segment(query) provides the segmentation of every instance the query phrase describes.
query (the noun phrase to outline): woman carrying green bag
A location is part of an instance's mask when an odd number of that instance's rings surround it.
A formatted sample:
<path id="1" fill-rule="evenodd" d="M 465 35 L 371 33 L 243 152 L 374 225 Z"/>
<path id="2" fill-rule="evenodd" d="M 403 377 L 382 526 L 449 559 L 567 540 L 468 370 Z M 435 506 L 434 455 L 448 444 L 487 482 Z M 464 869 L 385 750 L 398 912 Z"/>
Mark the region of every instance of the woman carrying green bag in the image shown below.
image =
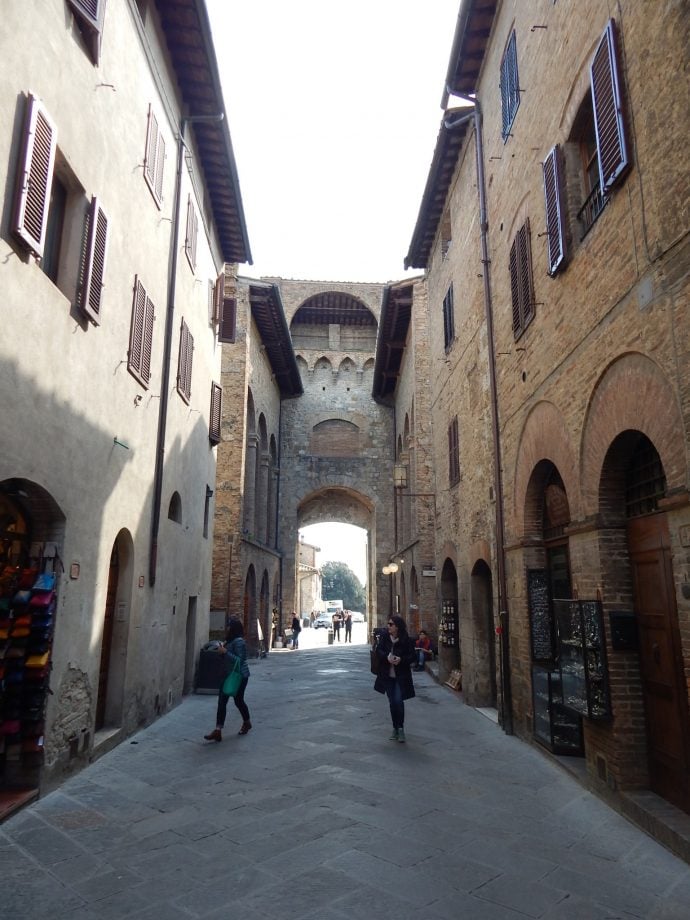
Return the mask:
<path id="1" fill-rule="evenodd" d="M 239 619 L 234 618 L 229 621 L 228 625 L 225 645 L 219 647 L 219 652 L 225 656 L 230 669 L 228 675 L 221 686 L 219 691 L 216 724 L 216 728 L 210 733 L 204 736 L 205 740 L 220 742 L 225 721 L 227 705 L 230 696 L 234 697 L 235 705 L 244 720 L 239 732 L 240 736 L 246 734 L 252 727 L 248 708 L 244 700 L 244 694 L 250 674 L 247 662 L 247 650 L 243 635 L 243 626 Z M 237 669 L 240 675 L 239 686 L 237 686 Z"/>

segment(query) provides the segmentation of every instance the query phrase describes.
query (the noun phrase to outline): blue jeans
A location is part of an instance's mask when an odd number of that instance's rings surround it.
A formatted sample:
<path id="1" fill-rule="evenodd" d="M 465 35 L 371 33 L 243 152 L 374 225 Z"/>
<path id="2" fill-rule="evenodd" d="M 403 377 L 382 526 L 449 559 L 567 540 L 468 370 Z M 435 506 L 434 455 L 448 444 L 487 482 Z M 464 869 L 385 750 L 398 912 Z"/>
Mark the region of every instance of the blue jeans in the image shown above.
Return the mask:
<path id="1" fill-rule="evenodd" d="M 419 667 L 424 667 L 426 659 L 426 655 L 424 649 L 417 649 L 417 663 Z"/>
<path id="2" fill-rule="evenodd" d="M 404 724 L 404 704 L 402 694 L 402 689 L 397 678 L 385 676 L 385 689 L 388 697 L 393 728 L 396 729 L 403 728 Z"/>

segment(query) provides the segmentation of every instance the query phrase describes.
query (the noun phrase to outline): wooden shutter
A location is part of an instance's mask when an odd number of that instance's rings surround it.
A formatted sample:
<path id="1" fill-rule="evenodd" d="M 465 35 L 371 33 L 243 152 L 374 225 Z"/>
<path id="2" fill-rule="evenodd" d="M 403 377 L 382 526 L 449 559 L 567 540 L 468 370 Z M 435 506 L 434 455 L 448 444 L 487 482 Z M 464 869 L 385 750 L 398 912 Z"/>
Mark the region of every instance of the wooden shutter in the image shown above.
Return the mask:
<path id="1" fill-rule="evenodd" d="M 446 352 L 450 348 L 454 340 L 454 309 L 453 286 L 451 285 L 446 294 L 443 303 L 444 333 L 444 344 Z"/>
<path id="2" fill-rule="evenodd" d="M 198 237 L 198 219 L 191 194 L 190 193 L 188 200 L 185 246 L 185 252 L 190 265 L 193 271 L 196 265 L 197 237 Z"/>
<path id="3" fill-rule="evenodd" d="M 556 144 L 543 163 L 543 169 L 548 255 L 548 272 L 552 277 L 565 262 L 566 243 L 565 230 L 565 216 L 562 204 L 562 187 L 560 167 L 560 148 Z"/>
<path id="4" fill-rule="evenodd" d="M 177 380 L 177 389 L 182 398 L 188 403 L 191 396 L 191 386 L 193 351 L 194 347 L 193 338 L 183 318 L 181 322 Z"/>
<path id="5" fill-rule="evenodd" d="M 215 284 L 211 284 L 212 290 L 212 306 L 211 321 L 214 326 L 221 323 L 223 312 L 224 288 L 225 276 L 223 271 L 217 278 Z"/>
<path id="6" fill-rule="evenodd" d="M 212 381 L 211 392 L 210 417 L 209 430 L 209 440 L 214 444 L 220 443 L 221 438 L 221 417 L 222 395 L 222 387 Z"/>
<path id="7" fill-rule="evenodd" d="M 226 298 L 224 297 L 222 301 L 222 313 L 220 320 L 218 336 L 218 340 L 223 343 L 234 343 L 236 339 L 236 324 L 237 306 L 235 298 Z"/>
<path id="8" fill-rule="evenodd" d="M 163 180 L 163 173 L 165 157 L 165 142 L 156 117 L 151 106 L 149 107 L 144 170 L 144 176 L 156 202 L 160 206 L 162 202 Z"/>
<path id="9" fill-rule="evenodd" d="M 101 299 L 104 280 L 107 250 L 108 219 L 97 198 L 93 196 L 87 217 L 87 238 L 85 258 L 80 289 L 79 306 L 96 325 L 100 324 Z"/>
<path id="10" fill-rule="evenodd" d="M 501 65 L 500 84 L 502 112 L 502 136 L 504 140 L 509 136 L 511 126 L 520 103 L 519 78 L 517 64 L 516 35 L 514 29 L 507 44 Z"/>
<path id="11" fill-rule="evenodd" d="M 30 93 L 27 102 L 17 183 L 13 223 L 13 232 L 25 246 L 39 258 L 43 256 L 56 150 L 57 130 L 41 102 Z"/>
<path id="12" fill-rule="evenodd" d="M 513 333 L 516 338 L 522 333 L 534 315 L 534 299 L 531 266 L 529 222 L 527 220 L 517 233 L 510 250 L 509 267 L 511 280 L 512 320 Z"/>
<path id="13" fill-rule="evenodd" d="M 592 61 L 590 73 L 600 179 L 602 193 L 607 194 L 610 189 L 627 171 L 630 165 L 627 149 L 617 62 L 615 26 L 614 21 L 610 20 Z"/>
<path id="14" fill-rule="evenodd" d="M 85 39 L 92 60 L 95 65 L 99 65 L 101 41 L 106 4 L 106 0 L 67 0 L 78 22 Z"/>
<path id="15" fill-rule="evenodd" d="M 147 389 L 150 377 L 153 326 L 155 315 L 154 306 L 137 276 L 135 283 L 128 358 L 128 369 Z"/>

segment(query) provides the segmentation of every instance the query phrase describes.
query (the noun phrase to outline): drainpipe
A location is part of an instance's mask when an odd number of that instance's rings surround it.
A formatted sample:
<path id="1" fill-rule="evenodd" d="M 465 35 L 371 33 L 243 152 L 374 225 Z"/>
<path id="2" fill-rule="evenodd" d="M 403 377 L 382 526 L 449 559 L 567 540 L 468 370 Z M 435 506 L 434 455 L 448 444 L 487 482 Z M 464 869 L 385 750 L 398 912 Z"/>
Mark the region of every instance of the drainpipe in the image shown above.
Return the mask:
<path id="1" fill-rule="evenodd" d="M 448 117 L 444 122 L 445 129 L 451 129 L 467 122 L 471 117 L 474 121 L 476 152 L 476 166 L 480 216 L 481 260 L 483 267 L 483 282 L 486 326 L 487 330 L 494 461 L 494 475 L 496 544 L 498 579 L 499 633 L 501 687 L 501 720 L 505 734 L 513 734 L 512 696 L 509 633 L 509 617 L 505 557 L 505 535 L 503 497 L 501 448 L 497 391 L 493 321 L 493 311 L 490 278 L 490 262 L 488 250 L 488 226 L 482 128 L 482 113 L 478 98 L 454 92 L 446 85 L 444 101 L 452 94 L 472 105 L 472 111 Z"/>
<path id="2" fill-rule="evenodd" d="M 279 433 L 278 442 L 278 472 L 276 488 L 276 499 L 274 532 L 275 532 L 276 548 L 279 553 L 279 586 L 278 609 L 278 622 L 276 625 L 276 637 L 282 633 L 283 591 L 283 553 L 279 546 L 280 498 L 280 488 L 282 472 L 281 461 L 282 439 L 282 408 L 283 398 L 281 397 L 279 404 L 279 412 L 278 429 Z"/>
<path id="3" fill-rule="evenodd" d="M 181 117 L 178 142 L 177 164 L 173 210 L 173 221 L 169 262 L 168 291 L 164 337 L 164 349 L 161 382 L 160 403 L 156 451 L 149 563 L 149 584 L 154 587 L 156 578 L 158 547 L 158 538 L 160 523 L 168 407 L 169 397 L 170 375 L 176 292 L 176 283 L 181 203 L 181 187 L 185 148 L 185 129 L 187 124 L 199 122 L 220 121 L 224 120 L 224 112 L 214 115 Z"/>

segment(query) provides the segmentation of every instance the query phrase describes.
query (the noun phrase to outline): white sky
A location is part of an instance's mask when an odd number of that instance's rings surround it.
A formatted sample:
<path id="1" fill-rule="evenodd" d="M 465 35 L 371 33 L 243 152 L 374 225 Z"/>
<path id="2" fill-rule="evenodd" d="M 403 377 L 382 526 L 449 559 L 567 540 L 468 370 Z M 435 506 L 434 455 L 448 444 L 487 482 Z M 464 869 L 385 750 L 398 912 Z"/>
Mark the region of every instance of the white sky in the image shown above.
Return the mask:
<path id="1" fill-rule="evenodd" d="M 207 0 L 223 87 L 254 264 L 241 268 L 242 274 L 318 280 L 380 282 L 405 278 L 403 263 L 412 236 L 442 117 L 440 104 L 460 0 L 350 0 L 341 4 L 327 0 Z"/>
<path id="2" fill-rule="evenodd" d="M 440 104 L 460 0 L 350 0 L 341 4 L 327 0 L 207 0 L 254 263 L 241 268 L 242 274 L 316 280 L 378 282 L 401 279 L 441 121 Z M 365 531 L 348 525 L 324 524 L 304 528 L 305 539 L 323 548 L 317 562 L 344 561 L 366 582 Z"/>

